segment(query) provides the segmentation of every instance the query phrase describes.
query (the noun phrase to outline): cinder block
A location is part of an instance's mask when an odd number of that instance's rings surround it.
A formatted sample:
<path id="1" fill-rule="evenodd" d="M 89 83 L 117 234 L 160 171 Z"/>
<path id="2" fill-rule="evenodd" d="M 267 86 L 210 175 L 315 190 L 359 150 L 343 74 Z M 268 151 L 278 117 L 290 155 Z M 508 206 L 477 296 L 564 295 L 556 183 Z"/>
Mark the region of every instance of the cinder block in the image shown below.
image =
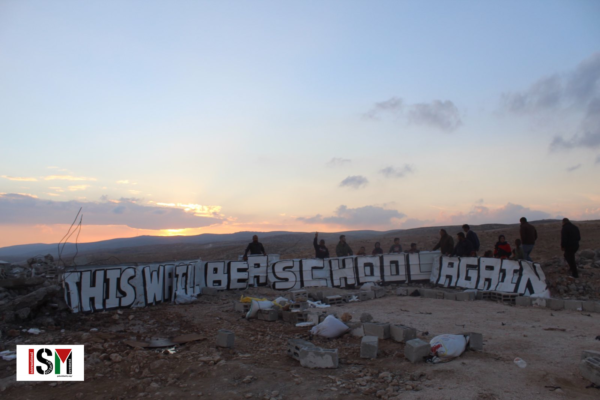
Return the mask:
<path id="1" fill-rule="evenodd" d="M 581 356 L 581 360 L 583 360 L 587 358 L 592 357 L 600 358 L 600 351 L 588 350 L 583 350 Z"/>
<path id="2" fill-rule="evenodd" d="M 305 347 L 300 349 L 299 353 L 300 363 L 302 367 L 313 368 L 337 368 L 339 364 L 338 353 L 338 349 L 307 348 Z"/>
<path id="3" fill-rule="evenodd" d="M 348 303 L 349 302 L 354 298 L 357 300 L 360 300 L 358 293 L 354 293 L 348 293 L 343 295 L 342 297 L 344 302 Z"/>
<path id="4" fill-rule="evenodd" d="M 529 307 L 532 305 L 532 301 L 531 297 L 527 296 L 520 296 L 516 298 L 515 301 L 516 306 L 525 307 Z"/>
<path id="5" fill-rule="evenodd" d="M 436 299 L 438 291 L 430 289 L 420 289 L 419 292 L 421 293 L 422 297 Z"/>
<path id="6" fill-rule="evenodd" d="M 446 300 L 451 300 L 456 301 L 457 297 L 457 295 L 456 293 L 448 292 L 444 292 L 444 297 L 442 297 Z"/>
<path id="7" fill-rule="evenodd" d="M 580 372 L 583 377 L 591 382 L 596 385 L 600 385 L 600 357 L 588 357 L 581 361 L 580 360 L 579 368 Z"/>
<path id="8" fill-rule="evenodd" d="M 293 290 L 289 291 L 289 297 L 290 295 L 292 301 L 296 302 L 306 302 L 308 299 L 308 294 L 306 290 Z"/>
<path id="9" fill-rule="evenodd" d="M 556 299 L 552 298 L 553 299 L 546 299 L 546 307 L 551 309 L 552 310 L 563 310 L 564 308 L 564 300 L 560 299 Z"/>
<path id="10" fill-rule="evenodd" d="M 377 358 L 378 348 L 378 337 L 374 336 L 364 336 L 361 341 L 361 345 L 360 356 L 362 358 Z"/>
<path id="11" fill-rule="evenodd" d="M 342 296 L 338 295 L 333 295 L 335 296 L 326 296 L 324 300 L 325 305 L 326 304 L 333 305 L 339 305 L 343 303 L 343 299 Z"/>
<path id="12" fill-rule="evenodd" d="M 572 300 L 565 300 L 564 303 L 564 309 L 566 310 L 579 311 L 583 311 L 583 306 L 582 301 Z"/>
<path id="13" fill-rule="evenodd" d="M 349 321 L 349 322 L 344 323 L 350 328 L 350 334 L 355 337 L 363 337 L 364 335 L 364 331 L 362 323 Z"/>
<path id="14" fill-rule="evenodd" d="M 391 325 L 390 330 L 391 337 L 394 341 L 404 343 L 408 341 L 416 338 L 416 329 L 402 325 Z"/>
<path id="15" fill-rule="evenodd" d="M 409 360 L 412 363 L 424 362 L 424 358 L 430 355 L 430 344 L 418 338 L 407 341 L 405 347 L 405 358 Z"/>
<path id="16" fill-rule="evenodd" d="M 218 347 L 230 348 L 234 346 L 235 336 L 234 332 L 232 331 L 222 329 L 217 332 L 217 338 L 216 343 Z"/>
<path id="17" fill-rule="evenodd" d="M 287 355 L 299 361 L 300 361 L 300 351 L 304 348 L 315 348 L 316 346 L 311 342 L 300 339 L 289 339 L 287 349 Z"/>
<path id="18" fill-rule="evenodd" d="M 251 305 L 251 303 L 248 303 L 234 302 L 234 311 L 246 314 L 249 310 Z"/>
<path id="19" fill-rule="evenodd" d="M 380 298 L 385 297 L 386 293 L 386 292 L 385 288 L 376 286 L 372 287 L 371 288 L 375 295 L 375 298 Z"/>
<path id="20" fill-rule="evenodd" d="M 468 348 L 475 351 L 483 351 L 483 335 L 480 333 L 471 332 L 467 332 L 462 335 L 469 336 L 469 339 Z"/>
<path id="21" fill-rule="evenodd" d="M 460 293 L 456 293 L 456 300 L 459 301 L 471 301 L 475 300 L 476 296 L 476 292 L 458 292 Z"/>
<path id="22" fill-rule="evenodd" d="M 287 311 L 282 311 L 282 318 L 284 322 L 286 322 L 294 324 L 298 323 L 298 319 L 297 317 L 299 313 L 295 312 Z"/>
<path id="23" fill-rule="evenodd" d="M 290 310 L 297 310 L 301 311 L 306 310 L 309 308 L 307 302 L 298 302 L 290 305 Z"/>
<path id="24" fill-rule="evenodd" d="M 310 313 L 306 311 L 301 311 L 303 312 L 296 312 L 296 319 L 297 323 L 305 322 L 309 322 L 309 315 Z"/>
<path id="25" fill-rule="evenodd" d="M 475 296 L 475 299 L 478 300 L 483 300 L 484 294 L 484 292 L 482 291 L 478 291 Z"/>
<path id="26" fill-rule="evenodd" d="M 375 298 L 375 292 L 371 291 L 367 291 L 365 290 L 358 292 L 358 293 L 360 301 L 364 301 L 371 300 Z"/>
<path id="27" fill-rule="evenodd" d="M 399 296 L 408 296 L 408 288 L 397 288 L 395 293 Z"/>
<path id="28" fill-rule="evenodd" d="M 443 291 L 435 291 L 436 299 L 444 299 L 445 296 L 445 292 Z"/>
<path id="29" fill-rule="evenodd" d="M 381 339 L 386 339 L 390 338 L 390 323 L 384 323 L 370 322 L 368 323 L 363 323 L 364 335 L 367 336 L 375 336 Z"/>
<path id="30" fill-rule="evenodd" d="M 545 298 L 532 298 L 532 305 L 536 307 L 540 307 L 545 308 L 547 305 L 547 299 Z"/>
<path id="31" fill-rule="evenodd" d="M 213 296 L 218 294 L 220 290 L 216 288 L 209 287 L 205 287 L 201 289 L 201 295 Z"/>
<path id="32" fill-rule="evenodd" d="M 276 309 L 269 309 L 267 310 L 259 310 L 257 314 L 257 319 L 270 322 L 277 321 L 279 318 L 279 311 Z"/>

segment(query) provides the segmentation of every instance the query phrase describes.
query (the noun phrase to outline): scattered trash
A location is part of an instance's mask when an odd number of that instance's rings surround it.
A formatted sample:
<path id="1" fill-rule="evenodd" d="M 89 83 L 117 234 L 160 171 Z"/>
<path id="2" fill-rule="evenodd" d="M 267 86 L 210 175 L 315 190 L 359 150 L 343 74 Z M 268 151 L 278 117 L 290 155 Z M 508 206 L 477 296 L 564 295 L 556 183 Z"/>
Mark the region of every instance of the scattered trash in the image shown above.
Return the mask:
<path id="1" fill-rule="evenodd" d="M 525 368 L 527 365 L 527 363 L 522 359 L 518 357 L 514 359 L 514 363 L 521 368 Z"/>
<path id="2" fill-rule="evenodd" d="M 176 348 L 174 347 L 171 348 L 163 350 L 162 354 L 175 354 L 176 352 Z"/>
<path id="3" fill-rule="evenodd" d="M 91 327 L 90 332 L 98 332 L 98 329 L 96 328 L 92 328 Z"/>
<path id="4" fill-rule="evenodd" d="M 331 306 L 327 304 L 324 304 L 320 301 L 313 302 L 313 301 L 308 300 L 307 302 L 311 308 L 328 308 Z"/>
<path id="5" fill-rule="evenodd" d="M 16 358 L 16 352 L 7 350 L 5 351 L 0 352 L 0 356 L 4 361 L 8 361 L 15 360 Z"/>
<path id="6" fill-rule="evenodd" d="M 434 337 L 430 342 L 431 352 L 433 356 L 432 362 L 435 363 L 446 362 L 461 355 L 466 349 L 468 342 L 467 338 L 463 335 L 455 335 L 445 334 Z"/>
<path id="7" fill-rule="evenodd" d="M 273 308 L 274 306 L 273 302 L 267 300 L 263 301 L 252 300 L 250 308 L 247 314 L 246 315 L 246 319 L 256 318 L 259 310 L 268 310 Z"/>
<path id="8" fill-rule="evenodd" d="M 307 327 L 314 326 L 315 324 L 315 322 L 310 322 L 304 322 L 298 323 L 294 326 L 299 327 Z"/>
<path id="9" fill-rule="evenodd" d="M 310 330 L 311 334 L 320 336 L 328 338 L 336 338 L 342 335 L 351 329 L 343 323 L 332 315 L 328 315 L 323 322 L 315 326 Z"/>
<path id="10" fill-rule="evenodd" d="M 31 328 L 26 332 L 32 334 L 37 335 L 42 332 L 39 330 L 41 329 L 35 328 Z"/>

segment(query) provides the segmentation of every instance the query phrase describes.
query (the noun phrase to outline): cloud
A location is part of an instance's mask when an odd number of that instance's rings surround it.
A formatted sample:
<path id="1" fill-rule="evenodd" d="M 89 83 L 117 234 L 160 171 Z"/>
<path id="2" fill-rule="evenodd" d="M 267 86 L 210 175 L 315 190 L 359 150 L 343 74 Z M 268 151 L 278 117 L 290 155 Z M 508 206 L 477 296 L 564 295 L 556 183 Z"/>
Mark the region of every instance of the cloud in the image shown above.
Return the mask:
<path id="1" fill-rule="evenodd" d="M 340 205 L 335 211 L 333 216 L 327 217 L 323 217 L 319 214 L 313 217 L 306 218 L 302 216 L 296 219 L 300 221 L 311 224 L 328 224 L 348 226 L 374 227 L 390 225 L 393 221 L 403 219 L 406 215 L 397 211 L 376 206 L 367 206 L 355 208 L 349 208 L 345 205 Z"/>
<path id="2" fill-rule="evenodd" d="M 358 188 L 364 187 L 368 184 L 368 180 L 366 177 L 360 176 L 349 176 L 343 180 L 339 185 L 341 187 L 350 187 L 356 189 L 360 189 Z"/>
<path id="3" fill-rule="evenodd" d="M 44 180 L 59 180 L 78 181 L 94 181 L 98 180 L 96 178 L 82 177 L 77 177 L 69 175 L 50 175 L 52 176 L 48 176 L 44 177 Z"/>
<path id="4" fill-rule="evenodd" d="M 328 167 L 340 167 L 351 163 L 351 160 L 342 158 L 335 157 L 331 159 L 327 164 Z"/>
<path id="5" fill-rule="evenodd" d="M 599 154 L 596 158 L 595 163 L 596 165 L 600 164 L 600 156 Z"/>
<path id="6" fill-rule="evenodd" d="M 553 218 L 549 213 L 542 211 L 536 210 L 516 204 L 508 203 L 504 206 L 496 208 L 490 208 L 483 205 L 477 204 L 467 213 L 460 213 L 451 215 L 443 219 L 454 224 L 462 224 L 467 223 L 471 224 L 500 223 L 513 224 L 517 223 L 521 217 L 526 217 L 529 221 Z"/>
<path id="7" fill-rule="evenodd" d="M 561 136 L 556 136 L 551 143 L 550 146 L 551 151 L 555 151 L 576 148 L 586 148 L 595 149 L 600 147 L 600 96 L 590 102 L 588 106 L 582 122 L 581 121 L 580 133 L 577 134 L 568 139 L 565 139 Z"/>
<path id="8" fill-rule="evenodd" d="M 401 98 L 393 97 L 385 101 L 376 103 L 364 116 L 367 119 L 378 119 L 379 116 L 386 114 L 405 117 L 408 122 L 417 125 L 429 126 L 447 132 L 451 132 L 459 128 L 463 123 L 458 109 L 452 101 L 447 100 L 445 101 L 435 100 L 430 103 L 405 104 Z M 405 116 L 405 108 L 407 112 Z"/>
<path id="9" fill-rule="evenodd" d="M 381 102 L 377 102 L 370 110 L 363 115 L 365 119 L 376 119 L 382 113 L 401 114 L 404 108 L 404 104 L 403 100 L 397 97 L 392 97 L 389 99 Z"/>
<path id="10" fill-rule="evenodd" d="M 3 175 L 0 177 L 13 181 L 37 181 L 37 179 L 33 177 L 14 177 Z"/>
<path id="11" fill-rule="evenodd" d="M 27 225 L 47 224 L 45 225 L 70 223 L 80 207 L 83 207 L 83 223 L 91 225 L 124 225 L 138 229 L 176 229 L 195 228 L 217 224 L 221 224 L 225 218 L 217 212 L 213 212 L 208 216 L 198 216 L 195 209 L 187 210 L 178 206 L 138 205 L 133 199 L 121 198 L 115 203 L 109 201 L 95 202 L 42 200 L 23 194 L 5 194 L 0 196 L 0 224 Z"/>
<path id="12" fill-rule="evenodd" d="M 408 114 L 408 122 L 418 125 L 424 125 L 439 129 L 447 132 L 451 132 L 459 128 L 462 124 L 462 122 L 459 111 L 452 101 L 444 101 L 434 100 L 433 102 L 416 104 L 411 107 Z"/>
<path id="13" fill-rule="evenodd" d="M 402 167 L 397 168 L 390 166 L 378 171 L 382 174 L 387 178 L 400 178 L 405 176 L 406 174 L 413 173 L 413 169 L 410 165 L 406 164 Z"/>
<path id="14" fill-rule="evenodd" d="M 129 184 L 129 180 L 120 180 L 115 182 L 118 184 Z"/>
<path id="15" fill-rule="evenodd" d="M 89 185 L 76 185 L 74 186 L 68 186 L 68 188 L 66 188 L 70 191 L 81 191 L 85 190 L 91 186 Z"/>
<path id="16" fill-rule="evenodd" d="M 568 172 L 572 172 L 578 169 L 582 166 L 582 164 L 578 164 L 567 168 L 566 171 Z"/>

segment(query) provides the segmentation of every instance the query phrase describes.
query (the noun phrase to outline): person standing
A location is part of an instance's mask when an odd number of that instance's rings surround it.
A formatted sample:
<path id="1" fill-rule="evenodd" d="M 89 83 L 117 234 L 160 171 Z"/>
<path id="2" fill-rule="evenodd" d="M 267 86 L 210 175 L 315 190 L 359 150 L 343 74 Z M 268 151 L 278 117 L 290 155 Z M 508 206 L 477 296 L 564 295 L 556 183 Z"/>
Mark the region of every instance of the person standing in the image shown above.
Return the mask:
<path id="1" fill-rule="evenodd" d="M 527 218 L 523 217 L 520 220 L 520 234 L 524 256 L 525 260 L 532 261 L 530 254 L 534 248 L 535 242 L 537 239 L 537 231 L 534 226 L 527 222 Z"/>
<path id="2" fill-rule="evenodd" d="M 575 259 L 575 255 L 579 248 L 579 242 L 581 239 L 580 232 L 577 226 L 571 223 L 568 218 L 564 218 L 562 222 L 561 239 L 561 248 L 564 252 L 564 257 L 570 268 L 573 278 L 579 278 L 578 271 Z"/>
<path id="3" fill-rule="evenodd" d="M 433 251 L 440 249 L 442 255 L 449 255 L 453 254 L 454 250 L 454 241 L 452 237 L 448 235 L 446 229 L 440 229 L 440 239 L 437 245 L 433 249 Z"/>
<path id="4" fill-rule="evenodd" d="M 403 251 L 402 247 L 400 243 L 400 239 L 398 238 L 394 238 L 394 242 L 392 246 L 390 248 L 389 253 L 402 253 Z"/>
<path id="5" fill-rule="evenodd" d="M 383 254 L 383 250 L 380 246 L 380 242 L 377 242 L 375 243 L 375 247 L 372 251 L 372 255 L 376 255 Z"/>
<path id="6" fill-rule="evenodd" d="M 463 232 L 459 232 L 457 235 L 458 241 L 453 253 L 454 253 L 454 256 L 463 257 L 469 257 L 474 255 L 474 247 L 470 240 L 468 240 Z"/>
<path id="7" fill-rule="evenodd" d="M 463 224 L 462 228 L 466 236 L 466 239 L 470 241 L 473 247 L 475 254 L 474 253 L 475 257 L 480 248 L 480 242 L 477 235 L 474 231 L 470 230 L 470 226 L 467 224 Z"/>
<path id="8" fill-rule="evenodd" d="M 247 261 L 248 257 L 247 256 L 249 251 L 251 255 L 260 255 L 258 254 L 266 255 L 266 253 L 263 244 L 258 241 L 258 237 L 259 236 L 255 235 L 252 238 L 252 242 L 248 244 L 243 257 L 244 261 Z"/>
<path id="9" fill-rule="evenodd" d="M 336 247 L 336 254 L 338 257 L 351 256 L 353 255 L 352 249 L 350 247 L 346 242 L 346 238 L 345 235 L 340 235 L 340 240 Z"/>
<path id="10" fill-rule="evenodd" d="M 315 257 L 319 259 L 322 259 L 329 258 L 329 251 L 327 247 L 325 246 L 325 242 L 322 238 L 317 244 L 318 236 L 318 232 L 315 232 L 315 237 L 313 241 L 313 245 L 315 250 Z"/>

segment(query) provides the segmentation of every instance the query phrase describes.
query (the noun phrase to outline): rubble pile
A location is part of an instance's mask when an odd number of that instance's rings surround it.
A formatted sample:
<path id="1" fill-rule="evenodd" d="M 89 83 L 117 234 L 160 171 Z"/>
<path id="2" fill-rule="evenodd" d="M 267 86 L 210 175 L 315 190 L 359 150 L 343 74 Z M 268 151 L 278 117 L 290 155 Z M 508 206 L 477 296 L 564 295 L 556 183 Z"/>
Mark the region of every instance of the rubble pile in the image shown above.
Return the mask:
<path id="1" fill-rule="evenodd" d="M 600 249 L 595 250 L 585 249 L 577 253 L 576 260 L 581 278 L 577 279 L 571 279 L 568 267 L 563 257 L 554 257 L 541 263 L 543 269 L 546 275 L 546 280 L 549 288 L 553 296 L 560 297 L 564 299 L 577 299 L 581 300 L 596 299 L 600 299 Z"/>

